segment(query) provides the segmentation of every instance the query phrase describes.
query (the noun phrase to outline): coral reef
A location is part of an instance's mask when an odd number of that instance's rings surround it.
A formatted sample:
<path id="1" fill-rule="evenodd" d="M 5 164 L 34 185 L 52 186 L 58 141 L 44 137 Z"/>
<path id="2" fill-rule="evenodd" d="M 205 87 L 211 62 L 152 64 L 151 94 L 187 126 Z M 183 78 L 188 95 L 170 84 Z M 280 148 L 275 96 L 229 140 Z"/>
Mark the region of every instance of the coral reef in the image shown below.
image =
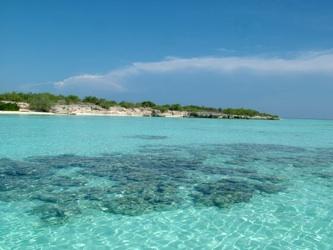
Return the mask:
<path id="1" fill-rule="evenodd" d="M 333 163 L 332 149 L 313 149 L 304 154 L 305 149 L 301 148 L 276 145 L 244 144 L 221 144 L 217 145 L 171 146 L 148 145 L 141 147 L 136 153 L 115 153 L 96 156 L 88 156 L 66 155 L 31 157 L 19 161 L 5 158 L 0 159 L 0 200 L 5 202 L 29 200 L 35 205 L 27 212 L 34 216 L 38 216 L 46 224 L 59 224 L 64 223 L 74 216 L 81 213 L 86 209 L 96 209 L 108 213 L 129 216 L 135 216 L 147 213 L 171 210 L 186 206 L 227 208 L 237 203 L 247 203 L 256 195 L 269 195 L 283 191 L 289 184 L 287 173 L 289 168 L 301 168 L 302 174 L 309 174 L 317 176 L 324 180 L 331 180 L 332 173 L 329 166 L 322 164 L 329 162 Z M 148 140 L 165 138 L 145 135 L 140 137 Z M 272 175 L 272 169 L 277 173 Z"/>

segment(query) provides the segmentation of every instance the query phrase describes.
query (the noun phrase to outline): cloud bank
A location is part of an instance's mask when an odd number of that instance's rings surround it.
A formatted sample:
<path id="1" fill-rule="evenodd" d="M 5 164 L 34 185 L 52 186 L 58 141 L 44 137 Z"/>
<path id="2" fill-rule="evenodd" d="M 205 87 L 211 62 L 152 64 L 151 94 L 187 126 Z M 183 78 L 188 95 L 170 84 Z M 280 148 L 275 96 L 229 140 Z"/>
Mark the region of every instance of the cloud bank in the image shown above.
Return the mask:
<path id="1" fill-rule="evenodd" d="M 125 83 L 127 79 L 142 75 L 156 74 L 161 75 L 166 74 L 179 73 L 204 72 L 218 74 L 239 74 L 246 73 L 258 75 L 299 75 L 314 74 L 329 75 L 333 76 L 333 51 L 326 52 L 317 52 L 307 53 L 293 58 L 265 57 L 199 57 L 187 58 L 169 57 L 161 61 L 147 62 L 136 62 L 124 67 L 113 70 L 105 74 L 86 74 L 74 76 L 65 79 L 54 83 L 57 88 L 93 86 L 91 87 L 101 87 L 116 91 L 126 91 Z"/>

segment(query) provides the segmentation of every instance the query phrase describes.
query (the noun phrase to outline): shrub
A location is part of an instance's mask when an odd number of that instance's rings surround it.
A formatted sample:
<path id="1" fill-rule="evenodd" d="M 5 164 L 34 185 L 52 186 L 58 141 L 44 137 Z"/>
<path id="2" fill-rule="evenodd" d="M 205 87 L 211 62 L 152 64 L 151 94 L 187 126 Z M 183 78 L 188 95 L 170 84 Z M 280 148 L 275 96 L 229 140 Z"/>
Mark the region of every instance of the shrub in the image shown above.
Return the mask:
<path id="1" fill-rule="evenodd" d="M 83 102 L 95 104 L 99 102 L 97 101 L 100 100 L 96 97 L 92 96 L 88 96 L 84 98 L 83 101 Z"/>
<path id="2" fill-rule="evenodd" d="M 152 108 L 156 107 L 156 104 L 150 101 L 143 101 L 145 102 L 141 102 L 140 105 L 142 107 L 148 107 Z"/>
<path id="3" fill-rule="evenodd" d="M 126 108 L 133 108 L 137 107 L 137 105 L 133 103 L 129 102 L 128 102 L 123 101 L 119 103 L 120 106 Z"/>
<path id="4" fill-rule="evenodd" d="M 78 103 L 82 100 L 77 96 L 73 95 L 70 95 L 66 97 L 62 97 L 66 99 L 65 100 L 66 104 L 73 104 Z"/>
<path id="5" fill-rule="evenodd" d="M 239 109 L 227 108 L 228 109 L 224 109 L 223 112 L 224 114 L 233 115 L 248 116 L 252 116 L 250 117 L 260 115 L 262 114 L 258 112 L 258 111 L 250 109 L 238 108 Z"/>
<path id="6" fill-rule="evenodd" d="M 164 113 L 168 111 L 169 110 L 169 106 L 168 105 L 164 105 L 162 106 L 158 105 L 154 107 L 154 109 L 158 110 L 162 113 Z"/>
<path id="7" fill-rule="evenodd" d="M 96 97 L 92 96 L 88 96 L 83 99 L 83 102 L 87 103 L 91 103 L 102 107 L 103 108 L 108 109 L 113 106 L 116 106 L 117 104 L 118 103 L 112 100 L 107 100 L 102 98 L 100 99 Z"/>
<path id="8" fill-rule="evenodd" d="M 117 104 L 117 102 L 111 100 L 99 99 L 97 103 L 94 104 L 101 106 L 102 108 L 109 109 L 110 107 L 118 105 Z"/>
<path id="9" fill-rule="evenodd" d="M 15 103 L 8 103 L 0 102 L 0 110 L 3 111 L 19 111 L 19 106 Z"/>
<path id="10" fill-rule="evenodd" d="M 30 109 L 32 110 L 40 112 L 49 112 L 51 108 L 55 103 L 56 101 L 47 94 L 39 94 L 32 96 L 30 100 L 29 99 Z"/>
<path id="11" fill-rule="evenodd" d="M 174 104 L 170 105 L 170 108 L 168 109 L 175 111 L 182 111 L 183 109 L 181 105 L 179 104 Z"/>

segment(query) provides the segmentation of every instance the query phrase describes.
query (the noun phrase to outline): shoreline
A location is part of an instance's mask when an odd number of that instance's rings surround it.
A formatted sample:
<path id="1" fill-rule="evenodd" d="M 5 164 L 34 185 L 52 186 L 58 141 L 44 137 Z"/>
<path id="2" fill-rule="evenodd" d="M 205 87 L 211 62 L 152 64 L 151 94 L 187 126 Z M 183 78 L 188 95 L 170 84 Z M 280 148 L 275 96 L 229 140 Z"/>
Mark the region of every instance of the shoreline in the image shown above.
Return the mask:
<path id="1" fill-rule="evenodd" d="M 137 114 L 115 113 L 91 113 L 89 112 L 85 113 L 81 112 L 73 113 L 60 113 L 48 112 L 26 111 L 0 111 L 0 116 L 2 115 L 35 116 L 74 116 L 89 117 L 87 116 L 96 117 L 133 117 L 166 118 L 179 118 L 186 119 L 190 118 L 203 119 L 203 118 L 210 119 L 233 120 L 267 120 L 265 121 L 272 120 L 277 120 L 275 119 L 270 119 L 267 117 L 258 117 L 260 116 L 251 117 L 245 116 L 247 117 L 220 117 L 216 118 L 206 117 L 196 117 L 177 115 L 153 116 L 154 115 Z"/>
<path id="2" fill-rule="evenodd" d="M 149 116 L 137 114 L 136 115 L 132 114 L 122 114 L 108 113 L 110 114 L 102 113 L 76 113 L 72 114 L 60 113 L 44 112 L 28 111 L 0 111 L 0 115 L 10 115 L 37 116 L 96 116 L 100 117 L 104 116 L 109 117 L 155 117 L 153 116 Z M 173 115 L 175 116 L 165 116 L 159 118 L 185 118 L 187 117 Z"/>
<path id="3" fill-rule="evenodd" d="M 58 114 L 47 112 L 42 112 L 28 111 L 30 112 L 23 111 L 25 112 L 21 111 L 0 111 L 0 115 L 34 115 L 49 116 L 53 116 Z"/>

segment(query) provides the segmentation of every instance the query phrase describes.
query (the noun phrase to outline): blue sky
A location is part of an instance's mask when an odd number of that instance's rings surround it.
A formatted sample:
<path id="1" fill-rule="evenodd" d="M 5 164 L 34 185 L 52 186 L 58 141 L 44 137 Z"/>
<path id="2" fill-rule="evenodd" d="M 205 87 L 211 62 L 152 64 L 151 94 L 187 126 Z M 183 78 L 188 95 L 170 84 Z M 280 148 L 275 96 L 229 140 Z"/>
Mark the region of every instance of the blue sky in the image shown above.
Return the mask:
<path id="1" fill-rule="evenodd" d="M 70 1 L 33 1 L 1 0 L 0 5 L 0 91 L 50 91 L 56 93 L 86 95 L 96 95 L 117 100 L 141 101 L 148 99 L 160 103 L 195 104 L 222 107 L 248 107 L 279 114 L 284 117 L 294 117 L 333 118 L 333 1 L 298 1 L 294 0 L 284 1 L 221 1 L 188 1 L 149 1 L 145 0 L 137 1 Z"/>

